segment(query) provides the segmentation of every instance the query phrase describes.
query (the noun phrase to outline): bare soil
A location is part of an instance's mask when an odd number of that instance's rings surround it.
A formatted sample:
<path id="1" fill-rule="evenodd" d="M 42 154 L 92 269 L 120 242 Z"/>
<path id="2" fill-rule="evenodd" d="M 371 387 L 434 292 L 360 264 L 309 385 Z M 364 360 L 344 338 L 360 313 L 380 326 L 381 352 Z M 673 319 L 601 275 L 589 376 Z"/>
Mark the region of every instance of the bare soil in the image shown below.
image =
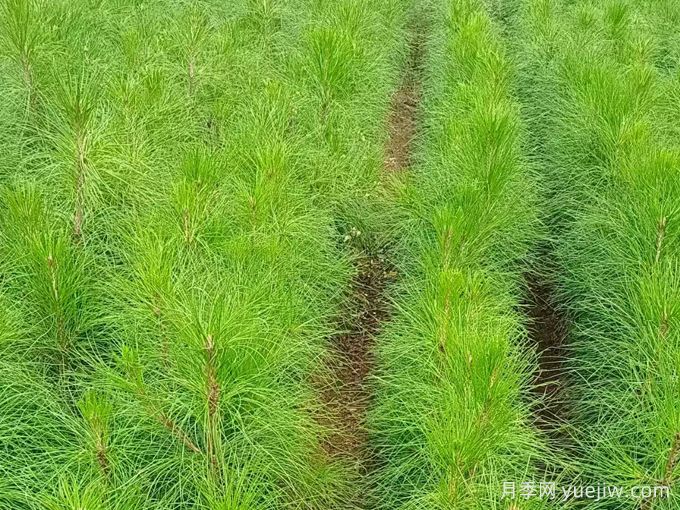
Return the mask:
<path id="1" fill-rule="evenodd" d="M 325 445 L 325 450 L 330 456 L 345 458 L 357 466 L 358 474 L 364 474 L 370 456 L 367 447 L 368 434 L 365 425 L 365 415 L 371 401 L 372 394 L 368 379 L 373 370 L 375 361 L 374 354 L 375 338 L 380 332 L 383 324 L 389 319 L 390 307 L 386 292 L 389 285 L 396 278 L 396 273 L 390 268 L 383 255 L 359 258 L 356 263 L 358 271 L 352 283 L 350 298 L 346 315 L 342 319 L 341 332 L 333 338 L 331 346 L 332 370 L 337 382 L 325 392 L 324 399 L 327 406 L 333 413 L 335 432 L 328 439 Z"/>
<path id="2" fill-rule="evenodd" d="M 401 85 L 396 91 L 392 98 L 389 119 L 388 131 L 389 135 L 386 145 L 386 152 L 384 166 L 386 172 L 399 172 L 407 170 L 412 164 L 413 145 L 418 127 L 418 112 L 422 94 L 422 69 L 424 57 L 424 37 L 425 29 L 421 26 L 414 26 L 411 31 L 408 57 Z"/>
<path id="3" fill-rule="evenodd" d="M 527 277 L 528 289 L 526 300 L 526 311 L 528 318 L 528 330 L 530 338 L 535 344 L 538 354 L 538 368 L 534 382 L 538 392 L 543 402 L 543 406 L 538 411 L 537 424 L 546 431 L 556 433 L 560 427 L 566 420 L 566 408 L 563 397 L 563 391 L 566 384 L 566 361 L 567 357 L 566 344 L 568 325 L 566 314 L 557 305 L 555 301 L 555 289 L 552 283 L 538 276 L 532 275 Z"/>

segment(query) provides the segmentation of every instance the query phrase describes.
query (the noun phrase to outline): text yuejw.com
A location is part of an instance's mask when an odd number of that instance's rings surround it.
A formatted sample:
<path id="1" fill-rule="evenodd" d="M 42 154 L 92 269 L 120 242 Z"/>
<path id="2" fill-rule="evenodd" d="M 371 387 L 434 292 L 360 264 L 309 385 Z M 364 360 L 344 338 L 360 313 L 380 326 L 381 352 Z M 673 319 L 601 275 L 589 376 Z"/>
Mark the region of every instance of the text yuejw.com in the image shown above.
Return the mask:
<path id="1" fill-rule="evenodd" d="M 503 481 L 502 494 L 503 499 L 547 499 L 554 500 L 558 499 L 563 501 L 572 500 L 590 500 L 597 501 L 607 499 L 621 499 L 625 498 L 643 500 L 662 498 L 668 499 L 670 495 L 670 487 L 665 485 L 654 486 L 650 485 L 643 485 L 626 488 L 622 486 L 614 486 L 601 484 L 595 485 L 573 486 L 558 486 L 556 482 L 535 482 L 529 481 L 519 482 Z"/>

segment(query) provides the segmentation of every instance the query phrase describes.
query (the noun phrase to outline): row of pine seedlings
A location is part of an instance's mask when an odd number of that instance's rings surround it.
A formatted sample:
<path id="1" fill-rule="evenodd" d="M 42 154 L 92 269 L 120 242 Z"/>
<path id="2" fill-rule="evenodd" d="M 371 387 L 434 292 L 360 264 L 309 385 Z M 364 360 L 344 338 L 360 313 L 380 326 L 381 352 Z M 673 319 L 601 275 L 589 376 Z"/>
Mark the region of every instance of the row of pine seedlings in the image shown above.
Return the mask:
<path id="1" fill-rule="evenodd" d="M 523 290 L 522 273 L 539 232 L 536 180 L 522 153 L 523 132 L 518 107 L 511 95 L 513 73 L 497 33 L 482 0 L 435 1 L 430 16 L 432 27 L 428 42 L 422 138 L 410 185 L 402 197 L 401 268 L 403 281 L 396 290 L 395 316 L 380 340 L 376 406 L 371 419 L 377 457 L 375 509 L 476 509 L 553 507 L 551 502 L 520 498 L 521 481 L 542 479 L 536 468 L 546 454 L 532 414 L 537 399 L 530 390 L 535 363 L 524 326 L 520 304 Z M 517 498 L 502 493 L 505 482 L 517 484 Z"/>
<path id="2" fill-rule="evenodd" d="M 311 376 L 321 368 L 325 343 L 352 270 L 341 239 L 359 208 L 351 205 L 372 192 L 380 166 L 389 91 L 396 81 L 406 1 L 394 0 L 179 2 L 6 0 L 0 13 L 0 151 L 8 157 L 0 162 L 0 509 L 216 509 L 339 508 L 351 481 L 344 466 L 324 452 L 323 409 Z"/>
<path id="3" fill-rule="evenodd" d="M 527 0 L 522 7 L 525 25 L 515 33 L 522 34 L 532 99 L 535 124 L 540 126 L 546 182 L 551 183 L 551 213 L 561 297 L 571 321 L 567 414 L 575 447 L 568 453 L 568 470 L 577 484 L 624 487 L 624 497 L 590 501 L 587 508 L 655 510 L 677 508 L 679 503 L 680 455 L 680 221 L 680 57 L 676 26 L 657 22 L 678 19 L 679 9 L 668 2 L 582 1 L 567 3 L 548 0 Z M 654 491 L 654 487 L 670 487 L 670 493 Z"/>

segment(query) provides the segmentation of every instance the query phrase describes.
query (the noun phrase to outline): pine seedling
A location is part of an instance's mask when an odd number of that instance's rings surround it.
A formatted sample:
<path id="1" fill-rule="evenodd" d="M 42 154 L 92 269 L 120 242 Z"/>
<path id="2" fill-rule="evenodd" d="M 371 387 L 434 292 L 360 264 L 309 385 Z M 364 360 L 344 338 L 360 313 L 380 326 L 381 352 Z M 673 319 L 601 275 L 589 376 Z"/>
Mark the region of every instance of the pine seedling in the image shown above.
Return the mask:
<path id="1" fill-rule="evenodd" d="M 68 367 L 81 334 L 87 330 L 93 318 L 93 310 L 87 311 L 90 280 L 87 275 L 88 259 L 86 255 L 75 250 L 67 233 L 53 211 L 46 208 L 42 197 L 35 188 L 28 187 L 5 194 L 6 209 L 3 224 L 3 251 L 12 264 L 4 268 L 11 289 L 23 297 L 20 301 L 23 312 L 30 321 L 30 327 L 35 337 L 40 339 L 36 347 L 51 354 L 52 363 L 64 370 Z"/>
<path id="2" fill-rule="evenodd" d="M 59 156 L 58 167 L 66 168 L 70 167 L 70 171 L 64 172 L 72 177 L 66 181 L 73 210 L 72 236 L 77 243 L 83 242 L 83 233 L 88 195 L 92 194 L 92 188 L 96 189 L 91 181 L 96 181 L 96 173 L 92 165 L 92 148 L 97 142 L 96 138 L 95 119 L 97 103 L 96 81 L 95 77 L 87 77 L 84 71 L 75 76 L 68 72 L 61 82 L 55 99 L 59 112 L 55 122 L 55 133 L 50 136 Z"/>
<path id="3" fill-rule="evenodd" d="M 0 14 L 3 46 L 20 69 L 27 100 L 27 111 L 35 113 L 37 103 L 38 93 L 35 82 L 35 55 L 42 41 L 40 22 L 37 15 L 39 8 L 34 0 L 7 0 L 3 5 Z"/>

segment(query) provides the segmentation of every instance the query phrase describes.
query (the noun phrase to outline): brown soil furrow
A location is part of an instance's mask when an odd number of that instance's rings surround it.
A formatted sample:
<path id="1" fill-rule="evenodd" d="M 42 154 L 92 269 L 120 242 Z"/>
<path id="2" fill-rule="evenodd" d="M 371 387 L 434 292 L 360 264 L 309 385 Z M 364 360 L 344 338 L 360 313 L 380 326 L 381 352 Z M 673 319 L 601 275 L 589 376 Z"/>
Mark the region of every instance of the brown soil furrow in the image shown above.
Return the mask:
<path id="1" fill-rule="evenodd" d="M 422 67 L 424 58 L 424 29 L 420 27 L 414 27 L 411 32 L 411 38 L 409 46 L 409 53 L 405 71 L 401 85 L 392 97 L 388 129 L 389 136 L 386 146 L 386 154 L 384 168 L 386 172 L 398 172 L 406 170 L 411 166 L 414 142 L 418 124 L 418 110 L 422 93 Z"/>
<path id="2" fill-rule="evenodd" d="M 333 382 L 322 393 L 323 404 L 332 423 L 328 424 L 332 433 L 325 439 L 324 450 L 329 457 L 346 461 L 350 464 L 357 482 L 344 508 L 362 509 L 367 507 L 366 486 L 362 483 L 372 472 L 373 457 L 369 445 L 369 436 L 366 424 L 366 415 L 372 401 L 372 390 L 369 379 L 375 364 L 374 350 L 376 339 L 390 315 L 391 304 L 386 291 L 396 277 L 393 267 L 382 252 L 376 255 L 364 250 L 355 260 L 356 273 L 352 283 L 344 316 L 337 322 L 340 332 L 331 339 L 329 370 Z M 414 140 L 416 135 L 418 106 L 421 98 L 421 67 L 423 48 L 422 31 L 412 27 L 409 43 L 409 55 L 401 84 L 392 97 L 388 121 L 388 139 L 385 147 L 384 174 L 407 171 L 411 164 Z"/>
<path id="3" fill-rule="evenodd" d="M 383 256 L 360 258 L 356 263 L 358 271 L 351 285 L 351 299 L 341 332 L 335 336 L 331 345 L 332 369 L 336 382 L 324 395 L 326 404 L 330 409 L 334 419 L 335 433 L 330 436 L 325 446 L 326 452 L 333 457 L 341 457 L 351 461 L 358 469 L 358 474 L 363 474 L 367 469 L 367 461 L 370 456 L 366 450 L 368 436 L 364 421 L 365 415 L 371 399 L 371 391 L 367 380 L 374 367 L 374 357 L 373 350 L 375 338 L 380 332 L 383 323 L 389 319 L 390 307 L 386 292 L 388 286 L 395 276 L 394 272 L 387 269 L 387 264 Z"/>
<path id="4" fill-rule="evenodd" d="M 538 353 L 538 370 L 534 382 L 543 404 L 538 410 L 537 423 L 541 428 L 555 436 L 560 427 L 566 420 L 566 411 L 563 396 L 567 373 L 566 364 L 566 340 L 568 329 L 566 314 L 557 307 L 554 297 L 555 291 L 553 284 L 540 277 L 530 276 L 527 278 L 528 288 L 526 311 L 528 318 L 528 330 L 530 339 L 534 343 Z"/>

